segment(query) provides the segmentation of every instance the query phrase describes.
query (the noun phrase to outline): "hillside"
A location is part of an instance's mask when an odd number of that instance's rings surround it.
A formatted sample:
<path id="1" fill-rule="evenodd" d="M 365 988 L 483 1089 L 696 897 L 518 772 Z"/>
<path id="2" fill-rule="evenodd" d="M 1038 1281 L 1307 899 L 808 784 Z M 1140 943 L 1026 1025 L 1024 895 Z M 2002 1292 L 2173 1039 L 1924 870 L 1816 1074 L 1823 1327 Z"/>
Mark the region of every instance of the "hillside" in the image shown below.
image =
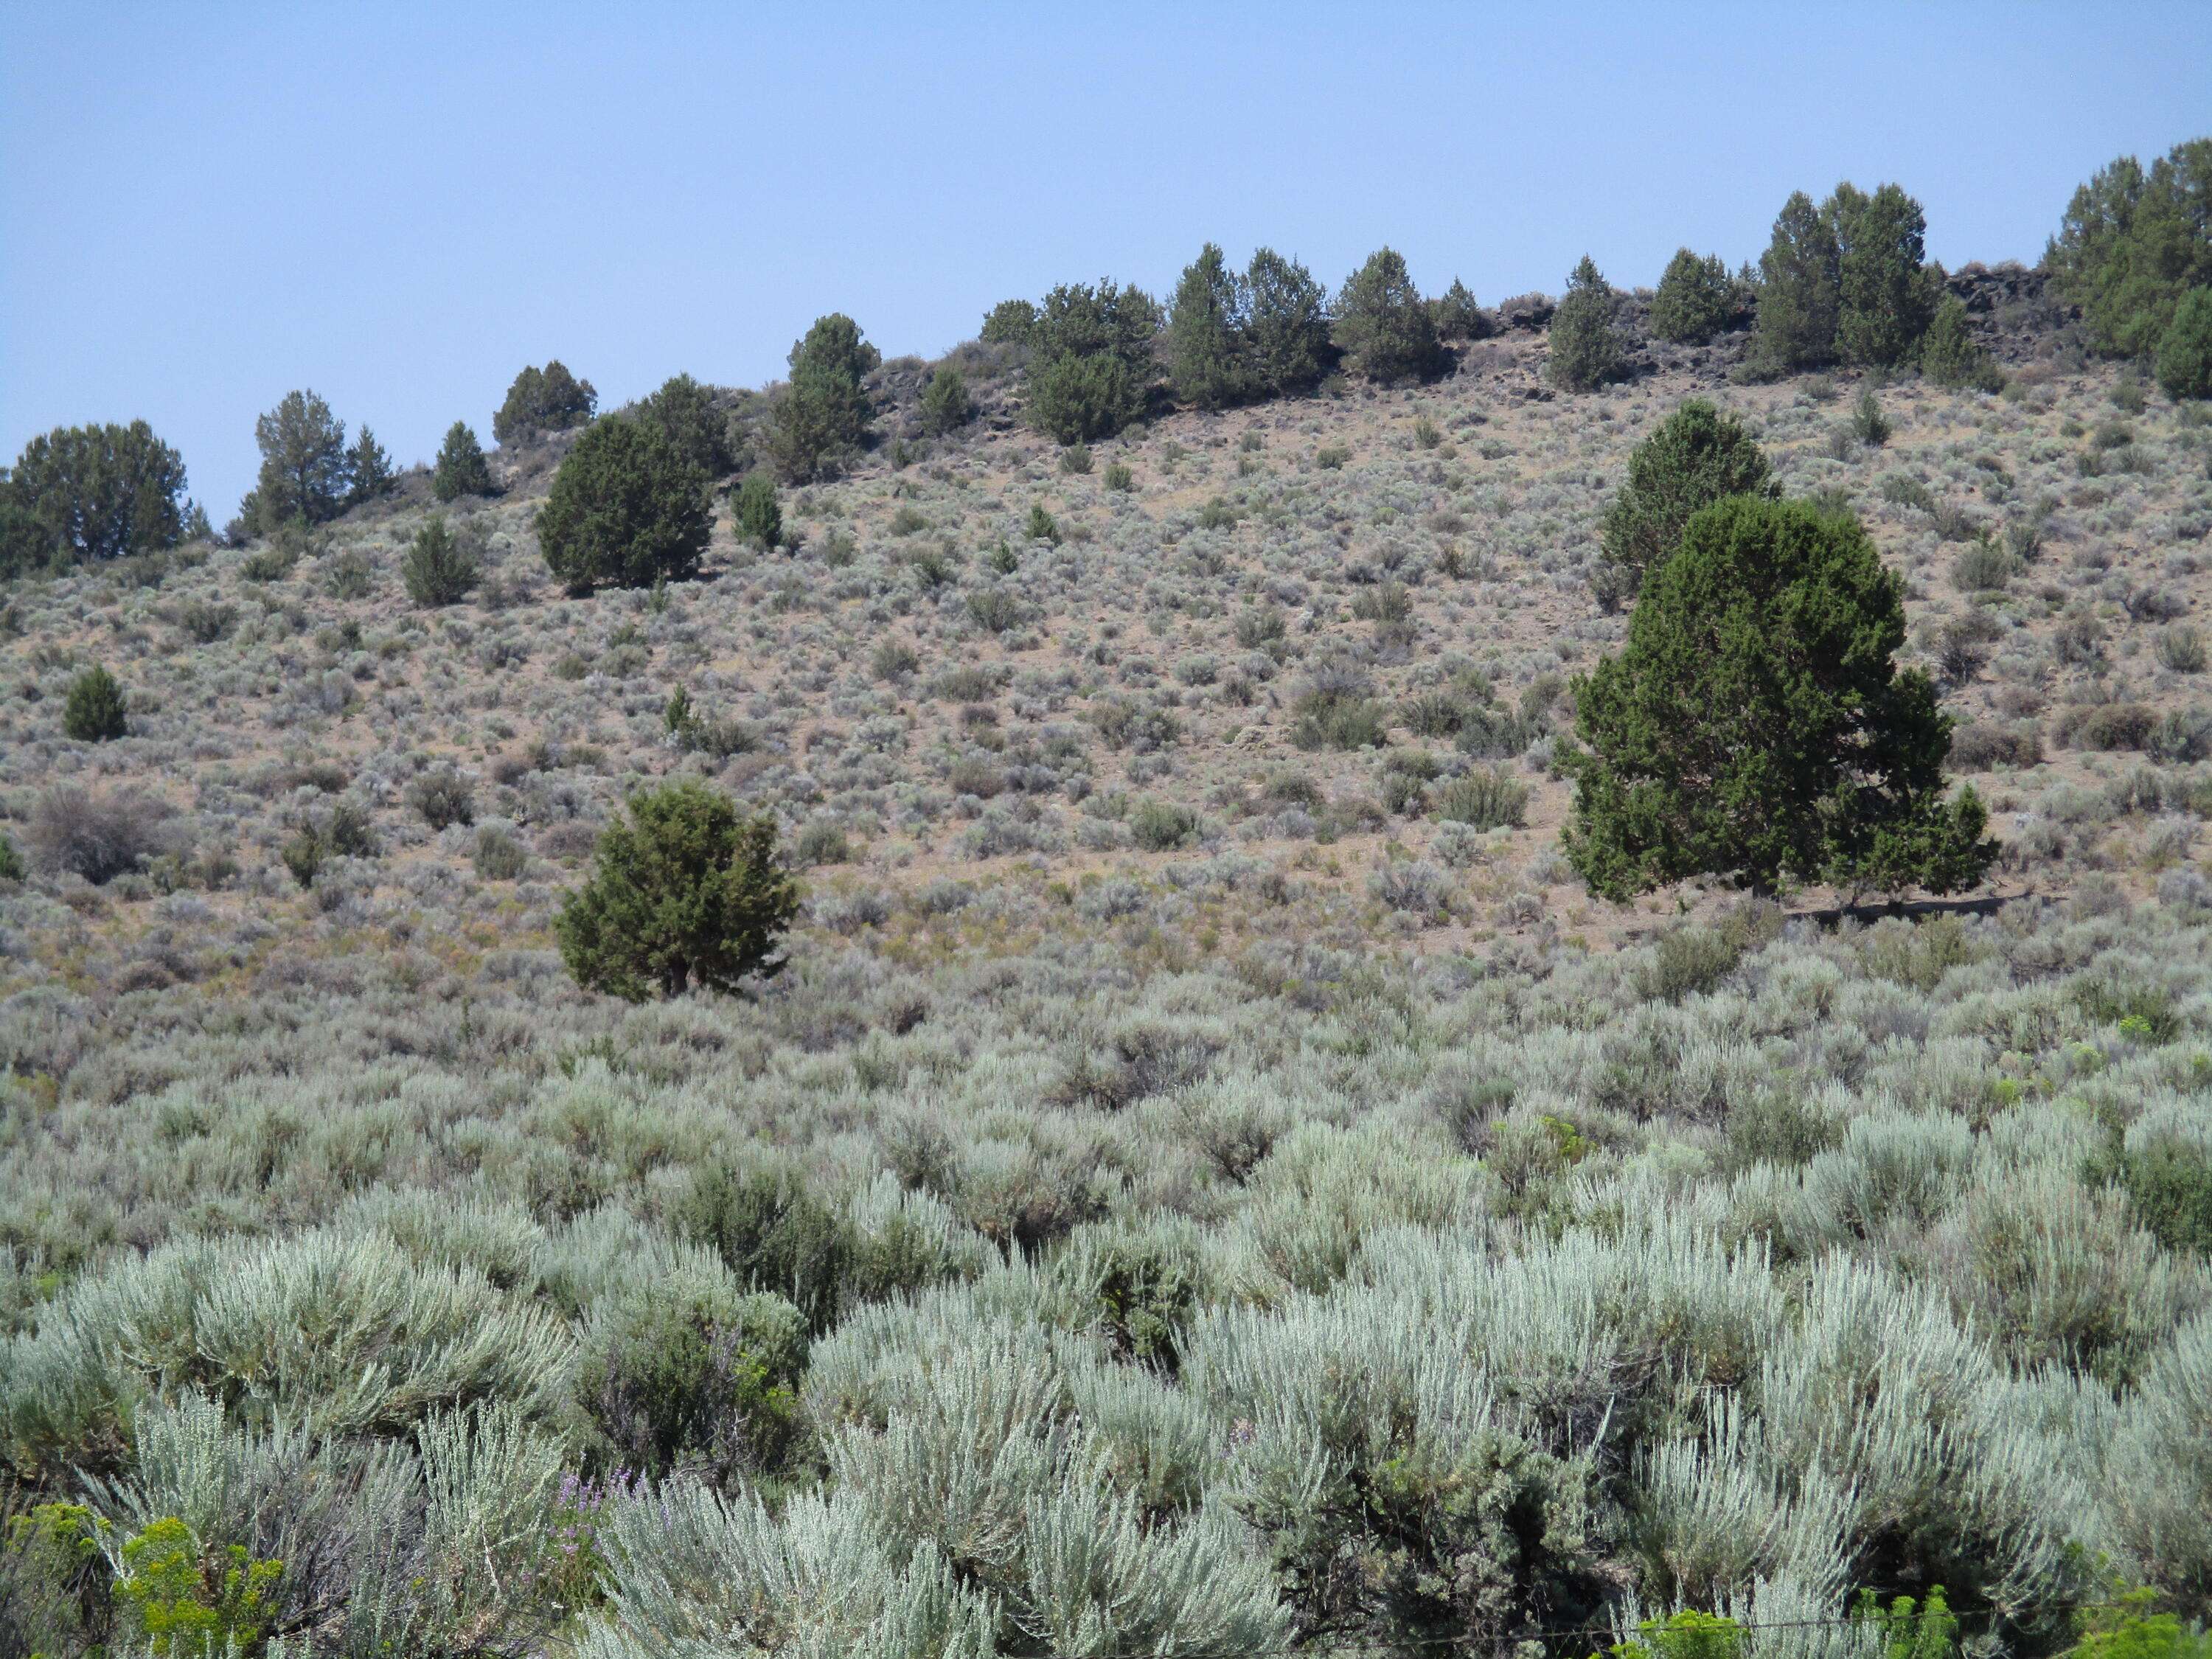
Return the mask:
<path id="1" fill-rule="evenodd" d="M 2085 349 L 2035 272 L 1971 270 L 1949 279 L 2005 374 L 2001 393 L 1843 370 L 1749 382 L 1740 331 L 1702 349 L 1640 342 L 1626 379 L 1577 396 L 1549 384 L 1549 303 L 1503 306 L 1438 379 L 1155 417 L 1073 452 L 1024 425 L 1016 352 L 963 346 L 977 420 L 927 437 L 911 358 L 872 375 L 875 443 L 844 476 L 781 491 L 785 548 L 742 542 L 724 492 L 699 580 L 573 597 L 547 574 L 532 526 L 570 436 L 493 453 L 500 494 L 435 508 L 426 473 L 303 538 L 260 538 L 17 581 L 0 613 L 0 822 L 33 866 L 0 901 L 0 1499 L 91 1503 L 127 1531 L 168 1517 L 288 1568 L 280 1619 L 346 1651 L 1213 1654 L 1544 1644 L 1577 1655 L 1684 1606 L 1747 1620 L 1754 1654 L 1874 1655 L 1886 1633 L 1846 1615 L 1855 1591 L 1948 1595 L 1969 1637 L 2046 1652 L 2130 1584 L 2197 1617 L 2212 1607 L 2212 894 L 2197 856 L 2211 794 L 2212 422 Z M 1574 678 L 1620 646 L 1627 620 L 1594 596 L 1598 522 L 1638 441 L 1693 396 L 1741 416 L 1789 494 L 1848 507 L 1904 581 L 1911 659 L 1933 674 L 2003 852 L 1986 887 L 1918 919 L 1838 915 L 1825 889 L 1753 902 L 1718 878 L 1605 903 L 1561 854 Z M 783 972 L 746 996 L 623 1005 L 564 974 L 552 921 L 628 793 L 687 774 L 777 819 L 807 894 Z M 481 552 L 477 590 L 449 608 L 410 605 L 399 560 L 434 509 Z M 126 690 L 128 735 L 94 744 L 62 735 L 70 684 L 98 662 Z M 112 848 L 122 870 L 96 884 L 56 866 Z"/>

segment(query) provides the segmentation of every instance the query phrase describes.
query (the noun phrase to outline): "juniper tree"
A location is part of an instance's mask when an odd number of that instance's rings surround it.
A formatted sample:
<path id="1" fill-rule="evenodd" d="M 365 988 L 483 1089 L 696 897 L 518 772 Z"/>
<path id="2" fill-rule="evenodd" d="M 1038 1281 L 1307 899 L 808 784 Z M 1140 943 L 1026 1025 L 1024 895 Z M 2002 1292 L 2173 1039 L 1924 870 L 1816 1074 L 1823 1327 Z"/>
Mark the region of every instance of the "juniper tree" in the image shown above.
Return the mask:
<path id="1" fill-rule="evenodd" d="M 2178 303 L 2172 317 L 2160 337 L 2155 358 L 2155 372 L 2161 388 L 2175 399 L 2212 398 L 2212 287 L 2198 287 L 2189 291 Z"/>
<path id="2" fill-rule="evenodd" d="M 818 318 L 789 353 L 790 381 L 772 406 L 764 438 L 769 455 L 788 482 L 807 482 L 834 468 L 845 453 L 857 448 L 866 437 L 872 410 L 864 379 L 880 364 L 880 353 L 864 338 L 857 324 L 841 313 Z"/>
<path id="3" fill-rule="evenodd" d="M 1672 552 L 1692 514 L 1731 495 L 1776 495 L 1770 462 L 1741 421 L 1699 398 L 1683 404 L 1630 453 L 1626 483 L 1609 505 L 1601 523 L 1601 567 L 1595 583 L 1601 602 L 1608 611 L 1634 597 L 1651 569 Z"/>
<path id="4" fill-rule="evenodd" d="M 730 440 L 728 416 L 716 403 L 712 391 L 686 373 L 672 376 L 639 404 L 637 416 L 658 426 L 683 456 L 709 479 L 726 477 L 733 469 L 735 459 Z"/>
<path id="5" fill-rule="evenodd" d="M 574 594 L 585 593 L 603 584 L 637 586 L 694 575 L 708 542 L 711 524 L 704 478 L 657 427 L 636 421 L 609 420 L 591 426 L 562 463 L 535 526 L 547 566 Z"/>
<path id="6" fill-rule="evenodd" d="M 975 409 L 964 377 L 957 368 L 947 367 L 936 370 L 923 388 L 919 403 L 924 428 L 933 436 L 941 436 L 963 427 L 975 417 Z"/>
<path id="7" fill-rule="evenodd" d="M 592 878 L 565 902 L 556 927 L 564 962 L 579 984 L 633 1001 L 681 994 L 692 986 L 730 993 L 749 975 L 771 975 L 781 969 L 775 947 L 799 909 L 798 884 L 778 865 L 776 825 L 769 816 L 741 820 L 730 799 L 693 779 L 638 793 L 599 840 Z"/>
<path id="8" fill-rule="evenodd" d="M 1935 384 L 1947 387 L 1971 386 L 1994 392 L 2003 380 L 1986 349 L 1972 336 L 1964 302 L 1954 295 L 1946 295 L 1936 307 L 1919 344 L 1919 360 L 1923 374 Z"/>
<path id="9" fill-rule="evenodd" d="M 397 477 L 389 456 L 365 424 L 347 453 L 348 487 L 346 499 L 348 506 L 359 505 L 386 495 L 396 487 Z"/>
<path id="10" fill-rule="evenodd" d="M 1650 309 L 1650 329 L 1658 338 L 1681 344 L 1705 344 L 1726 327 L 1735 304 L 1733 285 L 1724 264 L 1717 255 L 1699 257 L 1686 246 L 1678 249 L 1663 272 Z"/>
<path id="11" fill-rule="evenodd" d="M 1924 263 L 1925 217 L 1920 204 L 1893 183 L 1882 185 L 1869 197 L 1847 183 L 1839 185 L 1825 210 L 1833 227 L 1838 247 L 1837 352 L 1848 362 L 1892 367 L 1911 360 L 1930 322 L 1940 292 L 1938 273 Z"/>
<path id="12" fill-rule="evenodd" d="M 1345 354 L 1346 365 L 1371 380 L 1389 386 L 1434 373 L 1440 354 L 1434 322 L 1413 285 L 1402 256 L 1387 246 L 1376 252 L 1344 285 L 1334 309 L 1334 339 Z"/>
<path id="13" fill-rule="evenodd" d="M 1618 296 L 1586 254 L 1570 276 L 1567 291 L 1556 309 L 1550 325 L 1547 374 L 1554 384 L 1572 391 L 1590 391 L 1622 374 L 1627 349 L 1617 323 Z"/>
<path id="14" fill-rule="evenodd" d="M 0 475 L 0 514 L 11 519 L 0 550 L 0 576 L 27 566 L 100 561 L 174 547 L 185 532 L 179 503 L 186 483 L 183 459 L 143 422 L 58 428 L 29 440 L 11 469 Z"/>
<path id="15" fill-rule="evenodd" d="M 459 603 L 474 586 L 477 578 L 477 562 L 472 550 L 453 532 L 442 514 L 433 515 L 414 535 L 402 560 L 402 580 L 410 599 L 420 607 L 436 608 Z"/>
<path id="16" fill-rule="evenodd" d="M 774 481 L 763 471 L 749 474 L 735 493 L 733 506 L 734 526 L 740 538 L 765 550 L 774 550 L 781 535 L 781 517 Z"/>
<path id="17" fill-rule="evenodd" d="M 532 441 L 550 433 L 570 429 L 590 422 L 597 407 L 597 392 L 589 381 L 579 380 L 558 359 L 549 361 L 542 369 L 529 365 L 518 373 L 492 422 L 495 441 L 503 445 Z"/>
<path id="18" fill-rule="evenodd" d="M 1170 379 L 1177 397 L 1204 410 L 1217 410 L 1248 397 L 1251 386 L 1246 338 L 1249 303 L 1243 280 L 1228 267 L 1219 246 L 1208 242 L 1182 273 L 1169 310 L 1167 350 Z"/>
<path id="19" fill-rule="evenodd" d="M 352 469 L 343 423 L 337 419 L 325 401 L 312 391 L 293 391 L 256 422 L 256 440 L 263 459 L 253 496 L 259 528 L 268 532 L 298 520 L 314 526 L 335 518 L 346 507 L 352 488 Z"/>
<path id="20" fill-rule="evenodd" d="M 1249 297 L 1251 371 L 1258 388 L 1268 396 L 1283 397 L 1307 392 L 1323 377 L 1330 343 L 1326 293 L 1303 264 L 1264 247 L 1256 250 L 1246 270 L 1245 286 Z"/>
<path id="21" fill-rule="evenodd" d="M 465 422 L 457 420 L 447 432 L 435 461 L 432 481 L 433 492 L 437 500 L 448 502 L 466 495 L 488 495 L 493 492 L 493 484 L 486 457 L 473 430 Z"/>
<path id="22" fill-rule="evenodd" d="M 1764 372 L 1778 374 L 1833 361 L 1840 297 L 1839 252 L 1832 223 L 1802 191 L 1790 195 L 1775 222 L 1769 247 L 1760 258 L 1757 317 L 1752 348 L 1752 359 Z"/>
<path id="23" fill-rule="evenodd" d="M 1024 382 L 1031 423 L 1065 445 L 1112 435 L 1142 416 L 1154 374 L 1153 341 L 1162 321 L 1158 304 L 1139 289 L 1107 280 L 1097 284 L 1062 284 L 1048 295 L 1030 333 L 1032 355 Z"/>
<path id="24" fill-rule="evenodd" d="M 2186 293 L 2212 284 L 2212 138 L 2197 138 L 2180 144 L 2145 169 L 2133 155 L 2118 158 L 2076 190 L 2044 258 L 2054 292 L 2081 308 L 2084 326 L 2094 348 L 2112 356 L 2154 356 Z"/>
<path id="25" fill-rule="evenodd" d="M 122 687 L 104 665 L 95 665 L 79 673 L 70 684 L 64 705 L 63 722 L 64 736 L 76 742 L 100 743 L 118 739 L 127 734 L 127 701 Z"/>
<path id="26" fill-rule="evenodd" d="M 1565 846 L 1571 864 L 1598 894 L 1618 902 L 1653 886 L 1702 874 L 1728 875 L 1764 892 L 1785 878 L 1828 881 L 1850 890 L 1952 891 L 1978 881 L 1996 853 L 1972 790 L 1947 800 L 1942 772 L 1951 728 L 1926 675 L 1894 664 L 1905 636 L 1899 579 L 1886 570 L 1856 520 L 1804 504 L 1736 495 L 1692 515 L 1674 552 L 1652 572 L 1631 619 L 1626 647 L 1575 684 L 1580 748 L 1565 763 L 1577 788 Z"/>

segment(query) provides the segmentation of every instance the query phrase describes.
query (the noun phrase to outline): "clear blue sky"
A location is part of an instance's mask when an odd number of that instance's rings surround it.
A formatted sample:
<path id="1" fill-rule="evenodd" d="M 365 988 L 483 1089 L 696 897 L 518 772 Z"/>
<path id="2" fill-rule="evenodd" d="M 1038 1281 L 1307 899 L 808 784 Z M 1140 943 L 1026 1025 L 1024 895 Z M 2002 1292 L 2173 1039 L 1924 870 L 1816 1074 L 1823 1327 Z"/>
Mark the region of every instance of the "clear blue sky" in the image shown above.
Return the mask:
<path id="1" fill-rule="evenodd" d="M 936 353 L 970 335 L 994 300 L 1110 273 L 1162 291 L 1209 237 L 1240 260 L 1261 241 L 1302 258 L 1332 288 L 1377 244 L 1399 246 L 1425 289 L 1462 276 L 1485 301 L 1537 287 L 1555 291 L 1585 249 L 1618 284 L 1651 283 L 1675 246 L 1754 257 L 1788 191 L 1897 179 L 1926 204 L 1931 254 L 1948 263 L 2038 257 L 2074 185 L 2118 153 L 2154 154 L 2212 130 L 2212 5 L 115 5 L 0 2 L 0 458 L 53 425 L 143 416 L 185 454 L 193 490 L 220 525 L 253 478 L 252 418 L 295 386 L 319 390 L 349 424 L 367 421 L 402 463 L 426 458 L 457 416 L 482 432 L 516 368 L 558 355 L 616 404 L 684 370 L 719 384 L 764 382 L 815 314 L 848 310 L 887 353 Z"/>

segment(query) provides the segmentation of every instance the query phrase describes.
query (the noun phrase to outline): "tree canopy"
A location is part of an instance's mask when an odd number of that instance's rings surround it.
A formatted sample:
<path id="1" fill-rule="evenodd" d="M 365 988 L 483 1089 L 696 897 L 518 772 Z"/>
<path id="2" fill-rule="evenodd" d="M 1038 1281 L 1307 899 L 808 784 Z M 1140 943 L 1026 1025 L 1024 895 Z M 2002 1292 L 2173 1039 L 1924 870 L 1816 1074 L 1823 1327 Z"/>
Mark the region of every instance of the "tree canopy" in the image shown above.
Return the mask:
<path id="1" fill-rule="evenodd" d="M 542 368 L 526 365 L 516 376 L 492 422 L 495 441 L 502 445 L 530 441 L 550 433 L 569 429 L 591 421 L 597 406 L 597 392 L 589 381 L 579 380 L 558 360 L 550 360 Z"/>
<path id="2" fill-rule="evenodd" d="M 1775 495 L 1770 461 L 1741 422 L 1702 398 L 1686 401 L 1631 451 L 1626 480 L 1605 512 L 1600 532 L 1602 562 L 1597 584 L 1600 600 L 1609 610 L 1636 595 L 1651 569 L 1672 553 L 1689 518 L 1706 506 L 1732 495 Z"/>
<path id="3" fill-rule="evenodd" d="M 2133 155 L 2118 158 L 2076 190 L 2045 257 L 2058 295 L 2081 308 L 2084 326 L 2095 349 L 2111 355 L 2147 357 L 2156 352 L 2186 292 L 2212 284 L 2212 137 L 2184 142 L 2145 169 Z"/>
<path id="4" fill-rule="evenodd" d="M 1345 355 L 1346 366 L 1370 380 L 1387 385 L 1428 376 L 1435 372 L 1442 357 L 1434 320 L 1413 284 L 1402 256 L 1387 246 L 1376 252 L 1346 283 L 1334 307 L 1334 339 Z"/>

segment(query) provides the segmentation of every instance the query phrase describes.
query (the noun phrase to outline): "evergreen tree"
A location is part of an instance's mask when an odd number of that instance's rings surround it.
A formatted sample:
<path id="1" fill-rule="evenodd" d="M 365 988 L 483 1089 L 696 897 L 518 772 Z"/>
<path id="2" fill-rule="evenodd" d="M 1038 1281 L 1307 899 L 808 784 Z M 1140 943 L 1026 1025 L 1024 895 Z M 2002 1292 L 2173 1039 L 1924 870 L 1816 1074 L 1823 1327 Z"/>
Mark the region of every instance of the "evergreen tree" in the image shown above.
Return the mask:
<path id="1" fill-rule="evenodd" d="M 185 529 L 178 502 L 185 487 L 185 470 L 179 453 L 156 436 L 145 422 L 61 428 L 33 438 L 0 480 L 0 510 L 12 523 L 0 537 L 0 575 L 23 568 L 102 561 L 177 545 Z"/>
<path id="2" fill-rule="evenodd" d="M 434 514 L 415 534 L 402 561 L 402 578 L 410 599 L 419 607 L 437 608 L 460 603 L 475 586 L 478 574 L 478 562 L 472 550 L 449 527 L 443 514 Z"/>
<path id="3" fill-rule="evenodd" d="M 1724 264 L 1717 255 L 1699 257 L 1686 246 L 1678 249 L 1663 272 L 1650 309 L 1650 329 L 1657 337 L 1677 343 L 1699 345 L 1709 343 L 1726 327 L 1735 309 L 1735 289 Z"/>
<path id="4" fill-rule="evenodd" d="M 258 418 L 255 436 L 263 459 L 253 496 L 258 528 L 265 533 L 297 520 L 316 526 L 336 517 L 345 507 L 352 489 L 351 465 L 343 423 L 335 417 L 327 404 L 311 390 L 289 392 L 276 408 Z"/>
<path id="5" fill-rule="evenodd" d="M 1732 876 L 1765 891 L 1784 878 L 1830 881 L 1850 890 L 1952 891 L 1978 881 L 1995 855 L 1981 805 L 1970 788 L 1954 802 L 1942 797 L 1950 726 L 1924 674 L 1895 667 L 1905 630 L 1899 580 L 1887 571 L 1856 520 L 1798 504 L 1737 495 L 1703 509 L 1687 522 L 1678 550 L 1652 572 L 1635 607 L 1624 649 L 1575 684 L 1578 735 L 1585 747 L 1567 762 L 1577 790 L 1565 846 L 1571 863 L 1595 892 L 1617 902 L 1661 884 L 1705 873 Z"/>
<path id="6" fill-rule="evenodd" d="M 367 425 L 362 426 L 346 459 L 349 479 L 348 505 L 359 505 L 388 494 L 396 487 L 397 476 L 388 455 Z"/>
<path id="7" fill-rule="evenodd" d="M 611 420 L 591 425 L 561 464 L 536 527 L 548 568 L 576 595 L 603 584 L 646 587 L 659 580 L 684 579 L 695 574 L 708 541 L 711 525 L 704 479 L 656 426 L 635 421 Z"/>
<path id="8" fill-rule="evenodd" d="M 766 437 L 768 453 L 788 482 L 808 482 L 834 469 L 845 454 L 862 445 L 866 436 L 872 410 L 864 380 L 880 364 L 880 355 L 848 316 L 833 313 L 817 319 L 790 353 L 791 380 L 771 409 Z"/>
<path id="9" fill-rule="evenodd" d="M 1431 375 L 1438 366 L 1440 353 L 1434 322 L 1413 283 L 1402 257 L 1387 246 L 1376 252 L 1345 284 L 1335 307 L 1334 337 L 1348 368 L 1380 384 L 1389 385 Z"/>
<path id="10" fill-rule="evenodd" d="M 517 374 L 492 422 L 495 441 L 502 445 L 533 441 L 550 433 L 567 430 L 590 422 L 597 406 L 597 392 L 589 381 L 578 380 L 559 360 L 550 360 L 541 368 L 528 365 Z"/>
<path id="11" fill-rule="evenodd" d="M 924 429 L 933 436 L 942 436 L 968 424 L 975 416 L 975 408 L 964 376 L 958 369 L 948 367 L 936 370 L 923 388 L 919 404 Z"/>
<path id="12" fill-rule="evenodd" d="M 1431 302 L 1431 317 L 1439 337 L 1444 340 L 1480 340 L 1487 331 L 1488 321 L 1473 294 L 1456 276 L 1444 294 Z"/>
<path id="13" fill-rule="evenodd" d="M 731 800 L 692 779 L 639 793 L 599 839 L 592 880 L 568 896 L 556 922 L 563 959 L 578 984 L 634 1001 L 681 994 L 693 985 L 727 994 L 749 975 L 772 975 L 781 968 L 774 953 L 799 908 L 798 884 L 778 865 L 776 829 L 772 817 L 740 820 Z"/>
<path id="14" fill-rule="evenodd" d="M 1249 297 L 1251 371 L 1258 386 L 1266 395 L 1280 398 L 1307 392 L 1323 377 L 1330 345 L 1326 292 L 1303 264 L 1263 247 L 1255 252 L 1247 269 L 1245 285 Z"/>
<path id="15" fill-rule="evenodd" d="M 763 471 L 749 474 L 735 493 L 733 507 L 734 525 L 738 537 L 766 550 L 772 550 L 781 539 L 782 526 L 780 507 L 774 481 Z"/>
<path id="16" fill-rule="evenodd" d="M 2212 286 L 2191 289 L 2179 302 L 2160 342 L 2155 360 L 2155 374 L 2163 390 L 2174 399 L 2212 398 Z"/>
<path id="17" fill-rule="evenodd" d="M 1571 391 L 1589 391 L 1619 377 L 1624 372 L 1627 347 L 1617 323 L 1618 296 L 1586 254 L 1570 276 L 1567 292 L 1555 310 L 1550 326 L 1547 375 L 1555 385 Z"/>
<path id="18" fill-rule="evenodd" d="M 1221 248 L 1209 241 L 1182 276 L 1170 308 L 1166 340 L 1170 378 L 1177 398 L 1204 410 L 1217 410 L 1242 400 L 1252 389 L 1245 337 L 1249 322 L 1249 302 L 1243 279 L 1227 267 Z"/>
<path id="19" fill-rule="evenodd" d="M 680 453 L 709 479 L 725 478 L 734 468 L 735 458 L 730 440 L 728 416 L 717 404 L 711 390 L 685 373 L 672 377 L 639 405 L 638 416 L 658 425 Z"/>
<path id="20" fill-rule="evenodd" d="M 1601 524 L 1601 564 L 1593 585 L 1607 611 L 1635 596 L 1652 571 L 1672 553 L 1690 517 L 1715 501 L 1736 494 L 1772 497 L 1778 493 L 1767 458 L 1741 422 L 1701 398 L 1686 401 L 1631 451 L 1626 483 L 1608 507 Z"/>
<path id="21" fill-rule="evenodd" d="M 437 456 L 432 479 L 433 492 L 438 501 L 448 502 L 466 495 L 485 496 L 493 493 L 493 483 L 486 457 L 472 428 L 465 421 L 456 421 L 447 430 Z"/>
<path id="22" fill-rule="evenodd" d="M 2132 155 L 2118 159 L 2077 189 L 2045 257 L 2055 293 L 2081 308 L 2085 328 L 2094 348 L 2109 355 L 2145 357 L 2154 355 L 2184 295 L 2194 288 L 2212 286 L 2212 137 L 2180 143 L 2146 171 Z"/>
<path id="23" fill-rule="evenodd" d="M 1158 306 L 1142 289 L 1107 280 L 1097 284 L 1062 284 L 1048 295 L 1031 331 L 1031 357 L 1024 380 L 1029 417 L 1034 425 L 1065 445 L 1112 435 L 1143 416 L 1154 374 L 1153 342 L 1162 322 Z"/>
<path id="24" fill-rule="evenodd" d="M 1832 222 L 1801 191 L 1791 195 L 1776 221 L 1769 248 L 1761 258 L 1757 319 L 1751 352 L 1753 360 L 1765 374 L 1779 374 L 1833 362 L 1840 297 L 1840 257 Z"/>
<path id="25" fill-rule="evenodd" d="M 1946 295 L 1936 307 L 1931 321 L 1921 340 L 1919 356 L 1923 373 L 1935 384 L 1947 387 L 1971 386 L 1995 392 L 2003 381 L 1989 354 L 1972 336 L 1964 302 L 1954 295 Z"/>
<path id="26" fill-rule="evenodd" d="M 95 665 L 77 675 L 70 684 L 64 706 L 63 723 L 64 736 L 74 741 L 97 744 L 123 738 L 127 733 L 127 702 L 122 687 L 103 665 Z"/>
<path id="27" fill-rule="evenodd" d="M 1038 307 L 1026 299 L 1012 299 L 998 303 L 985 317 L 978 337 L 986 343 L 1024 346 L 1030 344 L 1038 319 Z"/>
<path id="28" fill-rule="evenodd" d="M 1838 307 L 1835 343 L 1844 361 L 1862 365 L 1893 366 L 1911 361 L 1930 322 L 1940 292 L 1940 273 L 1924 264 L 1924 216 L 1919 204 L 1894 184 L 1881 185 L 1870 198 L 1847 183 L 1840 185 L 1824 210 L 1832 226 L 1838 247 Z"/>

